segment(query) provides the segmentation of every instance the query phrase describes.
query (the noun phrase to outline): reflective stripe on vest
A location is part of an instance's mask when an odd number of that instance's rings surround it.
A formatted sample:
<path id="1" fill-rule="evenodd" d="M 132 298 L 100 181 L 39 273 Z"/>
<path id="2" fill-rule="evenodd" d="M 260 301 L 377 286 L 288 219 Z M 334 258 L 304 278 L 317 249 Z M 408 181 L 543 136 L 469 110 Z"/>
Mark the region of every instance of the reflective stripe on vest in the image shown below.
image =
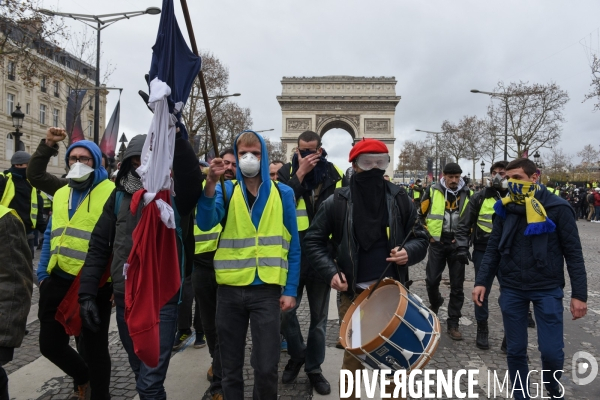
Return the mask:
<path id="1" fill-rule="evenodd" d="M 259 223 L 258 230 L 254 227 L 241 189 L 236 184 L 229 205 L 227 221 L 220 238 L 214 261 L 215 270 L 217 283 L 222 285 L 243 286 L 250 285 L 254 280 L 257 272 L 260 279 L 265 283 L 285 286 L 287 279 L 287 272 L 288 264 L 287 257 L 291 239 L 291 235 L 284 225 L 282 201 L 274 182 L 270 182 L 271 186 L 270 194 Z"/>
<path id="2" fill-rule="evenodd" d="M 46 193 L 42 192 L 40 192 L 40 194 L 43 200 L 43 208 L 51 208 L 52 206 L 52 202 Z"/>
<path id="3" fill-rule="evenodd" d="M 440 241 L 443 227 L 446 201 L 442 193 L 438 190 L 434 190 L 433 187 L 430 187 L 430 210 L 426 218 L 426 225 L 429 233 L 435 241 Z M 469 201 L 468 196 L 464 201 L 460 212 L 460 216 L 464 211 Z M 462 195 L 466 195 L 463 191 Z M 435 195 L 437 191 L 438 195 Z"/>
<path id="4" fill-rule="evenodd" d="M 7 180 L 4 192 L 1 201 L 0 199 L 0 204 L 8 208 L 15 195 L 15 187 L 14 182 L 12 178 L 12 173 L 6 174 Z M 32 224 L 32 228 L 35 229 L 37 223 L 38 207 L 38 201 L 36 188 L 32 187 L 31 199 L 30 208 L 30 219 Z"/>
<path id="5" fill-rule="evenodd" d="M 86 258 L 92 231 L 101 215 L 105 203 L 114 189 L 114 183 L 106 179 L 97 185 L 78 206 L 72 218 L 69 219 L 69 200 L 71 196 L 71 188 L 65 185 L 55 193 L 53 204 L 52 225 L 50 248 L 51 257 L 46 271 L 50 274 L 53 269 L 58 266 L 61 270 L 73 276 L 77 276 Z"/>
<path id="6" fill-rule="evenodd" d="M 195 254 L 200 254 L 208 252 L 215 251 L 217 248 L 218 243 L 220 234 L 222 230 L 222 225 L 219 223 L 214 227 L 210 230 L 206 232 L 201 230 L 198 226 L 196 222 L 196 210 L 194 213 L 194 227 L 195 249 Z M 202 185 L 203 189 L 205 187 L 206 179 Z"/>
<path id="7" fill-rule="evenodd" d="M 487 233 L 491 233 L 493 225 L 492 218 L 495 212 L 493 207 L 497 200 L 494 198 L 486 198 L 482 204 L 478 217 L 477 224 L 480 229 Z"/>
<path id="8" fill-rule="evenodd" d="M 307 230 L 309 226 L 309 222 L 308 215 L 306 208 L 306 204 L 304 198 L 300 197 L 297 201 L 296 210 L 297 224 L 299 232 Z M 336 183 L 335 188 L 341 188 L 343 180 L 344 172 L 334 164 L 334 166 L 339 175 L 340 179 Z M 292 174 L 292 167 L 290 167 L 290 177 Z"/>

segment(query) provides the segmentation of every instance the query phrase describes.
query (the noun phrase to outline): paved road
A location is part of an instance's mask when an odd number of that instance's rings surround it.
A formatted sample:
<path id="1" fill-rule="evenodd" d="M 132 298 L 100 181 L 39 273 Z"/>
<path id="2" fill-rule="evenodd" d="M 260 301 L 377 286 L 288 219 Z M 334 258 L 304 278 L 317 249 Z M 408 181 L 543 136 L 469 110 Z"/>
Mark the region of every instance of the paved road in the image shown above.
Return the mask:
<path id="1" fill-rule="evenodd" d="M 588 315 L 582 320 L 572 321 L 569 310 L 570 284 L 567 279 L 564 302 L 565 374 L 561 381 L 566 389 L 566 398 L 586 400 L 600 399 L 600 376 L 588 386 L 577 386 L 572 379 L 572 355 L 579 351 L 586 351 L 600 359 L 600 225 L 581 221 L 578 223 L 588 274 Z M 462 332 L 465 340 L 458 342 L 452 341 L 443 333 L 440 345 L 428 368 L 450 369 L 475 368 L 480 370 L 480 377 L 488 376 L 486 371 L 494 371 L 503 377 L 506 370 L 506 356 L 499 350 L 503 334 L 500 313 L 497 303 L 498 287 L 493 288 L 490 301 L 490 341 L 492 348 L 486 351 L 477 349 L 474 344 L 476 332 L 469 293 L 473 283 L 473 269 L 471 265 L 467 269 L 465 289 L 467 299 L 463 308 Z M 38 293 L 35 288 L 32 311 L 28 323 L 29 334 L 25 339 L 22 347 L 16 350 L 14 361 L 5 366 L 8 373 L 11 398 L 19 400 L 34 400 L 67 399 L 72 392 L 72 381 L 39 353 L 38 346 L 39 323 L 36 318 Z M 205 375 L 210 362 L 207 348 L 197 349 L 189 346 L 173 354 L 166 384 L 170 399 L 200 398 L 208 386 Z M 113 400 L 135 399 L 136 395 L 134 379 L 129 369 L 126 355 L 119 341 L 113 313 L 110 337 L 110 347 L 113 369 L 111 391 Z M 335 300 L 332 295 L 328 325 L 326 361 L 323 366 L 324 373 L 331 383 L 335 392 L 327 398 L 336 398 L 342 352 L 334 347 L 339 333 Z M 302 371 L 294 384 L 280 384 L 280 398 L 290 400 L 314 398 L 306 374 Z M 425 300 L 425 262 L 411 268 L 411 278 L 415 282 L 411 290 Z M 529 347 L 530 369 L 541 370 L 540 356 L 537 347 L 537 331 L 529 328 Z M 249 339 L 246 348 L 246 365 L 244 373 L 246 381 L 246 398 L 251 398 L 253 376 L 248 357 L 252 344 Z M 305 301 L 299 310 L 300 321 L 305 333 L 308 326 L 308 309 Z M 483 398 L 487 398 L 485 381 L 475 390 Z M 442 285 L 442 294 L 447 297 L 449 290 L 446 273 Z M 288 361 L 287 353 L 281 353 L 280 372 Z M 440 320 L 445 322 L 446 310 L 443 306 L 440 312 Z M 506 398 L 497 394 L 496 398 Z"/>

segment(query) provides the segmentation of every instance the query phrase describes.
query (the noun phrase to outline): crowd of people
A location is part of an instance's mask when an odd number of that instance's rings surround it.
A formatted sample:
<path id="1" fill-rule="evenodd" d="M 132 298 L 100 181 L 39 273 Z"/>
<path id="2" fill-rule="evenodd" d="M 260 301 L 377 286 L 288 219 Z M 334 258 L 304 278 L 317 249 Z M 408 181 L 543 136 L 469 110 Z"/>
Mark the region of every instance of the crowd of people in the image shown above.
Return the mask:
<path id="1" fill-rule="evenodd" d="M 541 184 L 539 171 L 531 160 L 521 158 L 492 164 L 488 184 L 476 191 L 465 181 L 458 163 L 445 164 L 441 180 L 425 187 L 419 179 L 409 190 L 390 182 L 385 172 L 391 162 L 386 144 L 373 138 L 358 141 L 348 153 L 352 168 L 346 173 L 329 161 L 318 134 L 308 130 L 299 135 L 291 163 L 270 159 L 262 136 L 249 130 L 237 135 L 234 145 L 209 162 L 199 162 L 189 142 L 178 131 L 175 142 L 172 172 L 179 269 L 180 290 L 159 309 L 156 362 L 143 362 L 138 343 L 145 333 L 132 330 L 131 322 L 149 317 L 143 307 L 131 308 L 126 300 L 138 295 L 128 291 L 126 281 L 136 228 L 140 227 L 142 181 L 138 173 L 146 135 L 135 136 L 129 143 L 116 174 L 109 179 L 100 148 L 86 139 L 69 145 L 65 158 L 69 171 L 63 179 L 46 172 L 50 158 L 58 153 L 58 143 L 66 138 L 64 130 L 51 127 L 33 155 L 17 151 L 11 161 L 12 167 L 0 177 L 0 244 L 3 261 L 0 265 L 0 365 L 11 361 L 25 334 L 34 281 L 39 287 L 40 352 L 74 381 L 74 399 L 110 399 L 109 325 L 113 305 L 116 309 L 118 333 L 132 369 L 140 399 L 167 399 L 164 384 L 172 352 L 182 347 L 196 330 L 195 348 L 207 346 L 212 362 L 207 374 L 210 386 L 202 399 L 242 399 L 244 395 L 244 356 L 249 326 L 252 338 L 251 363 L 254 373 L 253 399 L 276 399 L 278 395 L 278 365 L 283 343 L 290 356 L 280 381 L 292 384 L 303 368 L 315 392 L 327 396 L 332 388 L 320 369 L 325 360 L 326 330 L 331 289 L 338 291 L 338 317 L 342 320 L 358 295 L 373 286 L 384 274 L 410 288 L 410 267 L 426 259 L 426 287 L 430 310 L 435 314 L 447 302 L 446 332 L 452 340 L 463 340 L 460 324 L 463 315 L 466 265 L 474 263 L 476 280 L 472 295 L 477 326 L 476 348 L 489 350 L 488 299 L 494 278 L 498 279 L 508 367 L 518 400 L 529 398 L 517 376 L 527 376 L 527 328 L 537 326 L 546 389 L 552 399 L 564 398 L 559 381 L 564 359 L 562 303 L 566 263 L 571 285 L 571 312 L 575 320 L 586 315 L 587 288 L 586 273 L 576 222 L 579 217 L 600 222 L 600 188 L 568 188 L 557 193 Z M 297 311 L 303 298 L 309 303 L 310 323 L 306 339 L 301 332 Z M 363 362 L 345 351 L 340 368 L 354 370 L 365 368 Z M 43 233 L 38 266 L 32 266 L 35 230 Z M 440 281 L 447 266 L 450 280 L 450 295 L 446 299 L 440 291 Z M 8 378 L 0 366 L 0 399 L 8 399 Z M 74 335 L 77 345 L 74 349 L 68 344 Z"/>

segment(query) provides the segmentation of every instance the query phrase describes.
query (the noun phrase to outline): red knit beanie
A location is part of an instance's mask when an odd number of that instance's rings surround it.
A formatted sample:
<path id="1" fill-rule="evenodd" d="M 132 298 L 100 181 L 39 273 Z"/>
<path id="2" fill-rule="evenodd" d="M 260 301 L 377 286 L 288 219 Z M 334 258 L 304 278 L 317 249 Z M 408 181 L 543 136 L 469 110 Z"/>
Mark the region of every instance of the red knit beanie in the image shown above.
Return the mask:
<path id="1" fill-rule="evenodd" d="M 355 144 L 352 148 L 349 155 L 349 162 L 354 161 L 359 155 L 369 153 L 388 153 L 388 149 L 386 145 L 381 141 L 374 139 L 370 139 L 364 138 Z"/>

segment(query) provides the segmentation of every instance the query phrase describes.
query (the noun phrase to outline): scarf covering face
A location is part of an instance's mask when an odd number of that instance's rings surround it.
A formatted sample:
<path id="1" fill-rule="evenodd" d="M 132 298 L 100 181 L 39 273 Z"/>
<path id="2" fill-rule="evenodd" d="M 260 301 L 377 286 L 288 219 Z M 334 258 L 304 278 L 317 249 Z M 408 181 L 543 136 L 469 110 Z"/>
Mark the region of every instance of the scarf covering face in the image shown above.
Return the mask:
<path id="1" fill-rule="evenodd" d="M 131 170 L 126 176 L 122 178 L 121 183 L 127 193 L 132 194 L 143 188 L 143 184 L 138 174 L 137 178 Z"/>
<path id="2" fill-rule="evenodd" d="M 383 178 L 385 171 L 377 168 L 353 174 L 350 181 L 350 189 L 353 206 L 352 214 L 354 229 L 354 233 L 360 246 L 363 250 L 368 251 L 372 245 L 381 239 L 385 234 L 385 230 L 387 211 L 385 188 L 385 182 Z"/>
<path id="3" fill-rule="evenodd" d="M 328 168 L 327 153 L 323 148 L 319 160 L 311 172 L 308 173 L 304 178 L 302 184 L 303 187 L 308 190 L 312 190 L 316 188 L 319 184 L 323 182 L 327 175 Z M 292 175 L 296 173 L 299 167 L 298 157 L 297 153 L 295 153 L 292 160 Z M 304 150 L 300 151 L 302 157 L 305 157 L 311 154 L 315 154 L 310 151 Z"/>
<path id="4" fill-rule="evenodd" d="M 524 234 L 527 236 L 554 232 L 556 225 L 549 219 L 543 206 L 534 196 L 541 188 L 538 184 L 530 182 L 513 179 L 508 179 L 508 186 L 509 196 L 503 198 L 495 204 L 494 209 L 501 217 L 506 218 L 506 206 L 512 203 L 521 206 L 525 205 L 525 213 L 528 225 Z"/>

